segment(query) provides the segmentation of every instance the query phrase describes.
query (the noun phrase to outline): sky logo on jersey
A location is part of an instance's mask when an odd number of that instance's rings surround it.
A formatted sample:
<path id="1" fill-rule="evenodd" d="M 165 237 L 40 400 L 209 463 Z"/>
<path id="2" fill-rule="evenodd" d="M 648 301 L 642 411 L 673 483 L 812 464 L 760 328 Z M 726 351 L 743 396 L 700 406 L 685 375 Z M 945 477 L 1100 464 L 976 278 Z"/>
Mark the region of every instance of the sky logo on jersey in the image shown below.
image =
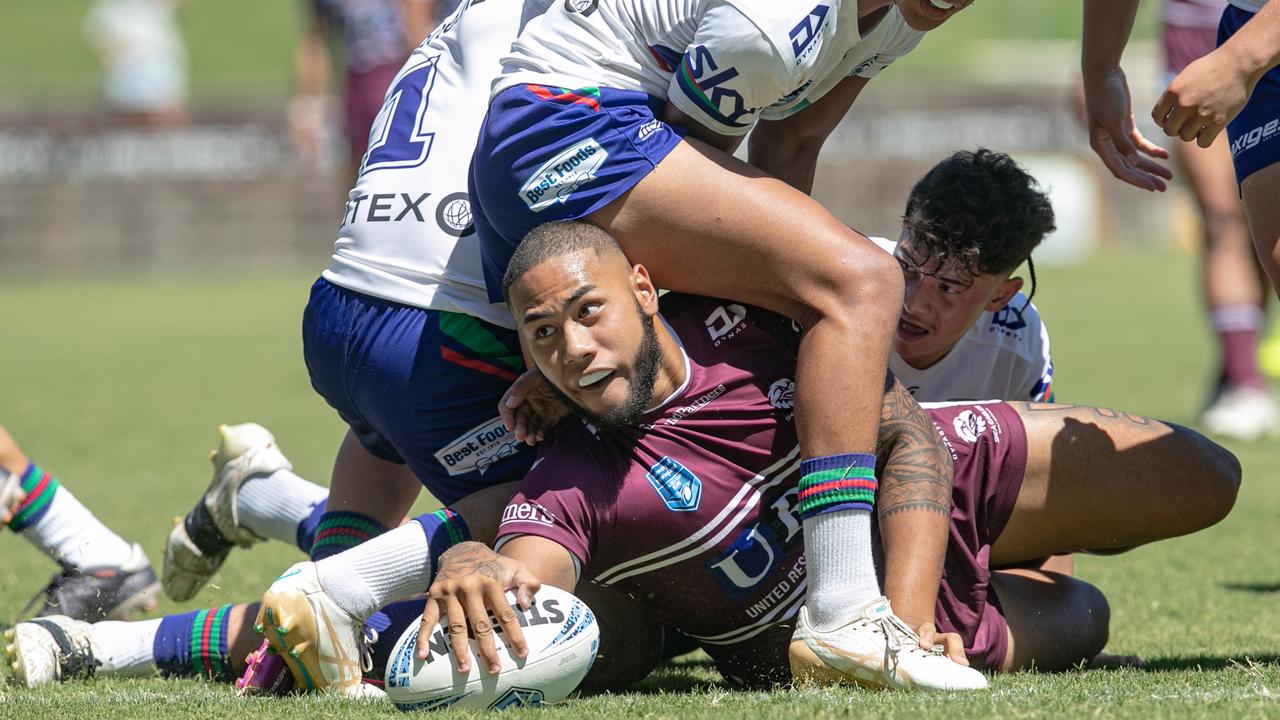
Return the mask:
<path id="1" fill-rule="evenodd" d="M 811 51 L 817 51 L 822 43 L 821 31 L 829 10 L 829 6 L 822 4 L 815 6 L 789 33 L 796 65 L 800 64 Z"/>
<path id="2" fill-rule="evenodd" d="M 450 476 L 463 475 L 476 470 L 482 475 L 495 463 L 518 452 L 521 444 L 512 432 L 508 431 L 500 417 L 496 417 L 469 430 L 445 447 L 435 453 L 435 457 L 446 469 Z"/>
<path id="3" fill-rule="evenodd" d="M 694 511 L 699 507 L 701 496 L 701 481 L 689 470 L 678 461 L 665 455 L 660 461 L 651 467 L 646 477 L 670 510 L 679 512 Z"/>
<path id="4" fill-rule="evenodd" d="M 684 55 L 677 76 L 677 83 L 683 93 L 713 119 L 724 125 L 735 128 L 749 127 L 750 122 L 742 122 L 742 118 L 755 112 L 756 108 L 748 108 L 742 95 L 735 90 L 721 86 L 739 75 L 738 71 L 731 67 L 721 70 L 704 44 L 691 47 Z"/>
<path id="5" fill-rule="evenodd" d="M 592 136 L 568 148 L 552 158 L 532 175 L 520 189 L 520 196 L 532 212 L 540 212 L 555 203 L 565 203 L 573 192 L 596 178 L 596 173 L 605 163 L 609 154 Z"/>

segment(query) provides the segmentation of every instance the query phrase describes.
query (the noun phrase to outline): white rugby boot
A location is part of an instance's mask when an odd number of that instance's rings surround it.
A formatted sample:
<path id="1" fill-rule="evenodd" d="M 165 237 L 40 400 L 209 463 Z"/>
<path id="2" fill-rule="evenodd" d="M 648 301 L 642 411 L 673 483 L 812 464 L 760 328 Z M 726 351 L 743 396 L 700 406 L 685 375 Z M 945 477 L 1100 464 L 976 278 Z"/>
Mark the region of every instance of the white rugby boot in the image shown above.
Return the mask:
<path id="1" fill-rule="evenodd" d="M 798 685 L 852 684 L 875 689 L 975 690 L 987 688 L 987 680 L 981 672 L 955 663 L 941 653 L 920 648 L 918 636 L 892 612 L 887 598 L 881 597 L 864 606 L 852 621 L 838 629 L 822 632 L 813 629 L 809 621 L 807 606 L 800 609 L 789 652 L 793 681 Z"/>
<path id="2" fill-rule="evenodd" d="M 294 687 L 301 690 L 322 690 L 350 696 L 361 696 L 365 692 L 361 687 L 363 656 L 363 621 L 348 614 L 334 603 L 321 588 L 314 562 L 301 562 L 292 566 L 273 583 L 263 596 L 255 630 L 264 634 L 267 641 L 286 663 L 294 678 Z"/>
<path id="3" fill-rule="evenodd" d="M 1210 434 L 1229 439 L 1244 441 L 1254 441 L 1267 437 L 1274 437 L 1280 430 L 1280 405 L 1269 390 L 1243 386 L 1224 388 L 1200 417 L 1200 424 Z"/>
<path id="4" fill-rule="evenodd" d="M 259 424 L 219 425 L 220 446 L 209 454 L 214 467 L 213 479 L 201 499 L 187 516 L 175 523 L 166 543 L 162 583 L 166 594 L 177 602 L 191 599 L 218 570 L 233 546 L 247 547 L 264 539 L 241 525 L 236 506 L 237 492 L 246 480 L 269 475 L 280 469 L 292 469 L 291 464 L 276 445 L 273 435 Z"/>
<path id="5" fill-rule="evenodd" d="M 0 644 L 4 669 L 12 684 L 28 688 L 74 679 L 87 679 L 92 677 L 100 664 L 95 656 L 95 647 L 90 624 L 70 617 L 55 615 L 22 622 L 4 631 L 3 640 Z"/>

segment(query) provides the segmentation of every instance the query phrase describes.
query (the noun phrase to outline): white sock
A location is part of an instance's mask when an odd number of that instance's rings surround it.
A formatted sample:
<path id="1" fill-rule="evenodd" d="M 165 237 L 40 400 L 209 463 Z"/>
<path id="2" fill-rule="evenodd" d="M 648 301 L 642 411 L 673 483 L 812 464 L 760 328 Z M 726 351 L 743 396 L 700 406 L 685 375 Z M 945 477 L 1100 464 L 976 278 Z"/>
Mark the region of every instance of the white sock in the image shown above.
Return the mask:
<path id="1" fill-rule="evenodd" d="M 96 658 L 101 664 L 96 673 L 118 677 L 136 677 L 153 675 L 158 670 L 154 661 L 154 643 L 162 618 L 136 622 L 104 621 L 93 624 L 92 630 Z"/>
<path id="2" fill-rule="evenodd" d="M 328 496 L 328 489 L 305 480 L 288 469 L 280 469 L 266 477 L 247 480 L 239 489 L 236 500 L 236 506 L 239 522 L 250 531 L 264 538 L 283 541 L 292 544 L 296 542 L 298 525 L 310 516 L 315 505 L 325 502 Z"/>
<path id="3" fill-rule="evenodd" d="M 803 523 L 808 588 L 806 602 L 811 623 L 818 630 L 831 630 L 846 624 L 860 608 L 881 595 L 872 554 L 871 527 L 871 513 L 864 510 L 841 510 L 808 517 Z"/>
<path id="4" fill-rule="evenodd" d="M 421 524 L 409 522 L 348 550 L 317 562 L 316 567 L 321 587 L 334 603 L 357 619 L 365 620 L 384 605 L 425 591 L 430 583 L 431 563 L 428 543 Z"/>
<path id="5" fill-rule="evenodd" d="M 22 530 L 20 534 L 53 559 L 80 568 L 124 566 L 132 557 L 132 546 L 103 524 L 63 485 L 59 485 L 44 516 L 36 523 Z"/>

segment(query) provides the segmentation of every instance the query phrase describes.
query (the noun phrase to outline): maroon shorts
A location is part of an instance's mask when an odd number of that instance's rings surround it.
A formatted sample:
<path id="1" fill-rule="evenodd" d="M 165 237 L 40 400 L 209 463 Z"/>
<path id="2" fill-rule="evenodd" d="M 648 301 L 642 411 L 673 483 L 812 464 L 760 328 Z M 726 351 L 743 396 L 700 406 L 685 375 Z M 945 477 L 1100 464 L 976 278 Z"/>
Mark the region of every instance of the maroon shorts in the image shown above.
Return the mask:
<path id="1" fill-rule="evenodd" d="M 402 62 L 376 66 L 364 71 L 347 71 L 344 95 L 344 114 L 346 139 L 352 156 L 357 159 L 362 158 L 367 148 L 369 135 L 372 123 L 380 109 L 390 84 L 404 64 Z"/>
<path id="2" fill-rule="evenodd" d="M 967 655 L 976 668 L 997 670 L 1002 666 L 1007 650 L 1007 625 L 998 600 L 991 587 L 990 551 L 1011 517 L 1026 467 L 1027 445 L 1025 430 L 1018 414 L 1006 403 L 949 404 L 932 406 L 924 405 L 953 456 L 954 484 L 950 535 L 935 618 L 938 630 L 961 634 Z"/>
<path id="3" fill-rule="evenodd" d="M 1166 23 L 1163 26 L 1163 47 L 1165 59 L 1165 74 L 1163 86 L 1165 86 L 1189 64 L 1213 51 L 1217 46 L 1218 29 L 1216 25 L 1210 26 L 1185 26 Z"/>
<path id="4" fill-rule="evenodd" d="M 1007 403 L 924 404 L 929 415 L 953 456 L 954 480 L 950 533 L 939 597 L 935 610 L 935 622 L 940 631 L 961 634 L 970 662 L 979 669 L 1000 669 L 1007 651 L 1007 624 L 998 600 L 991 588 L 990 550 L 1011 517 L 1025 471 L 1027 452 L 1026 432 L 1019 416 Z M 729 646 L 704 645 L 724 677 L 732 683 L 749 688 L 765 688 L 790 681 L 787 650 L 794 621 L 781 622 L 752 640 Z"/>

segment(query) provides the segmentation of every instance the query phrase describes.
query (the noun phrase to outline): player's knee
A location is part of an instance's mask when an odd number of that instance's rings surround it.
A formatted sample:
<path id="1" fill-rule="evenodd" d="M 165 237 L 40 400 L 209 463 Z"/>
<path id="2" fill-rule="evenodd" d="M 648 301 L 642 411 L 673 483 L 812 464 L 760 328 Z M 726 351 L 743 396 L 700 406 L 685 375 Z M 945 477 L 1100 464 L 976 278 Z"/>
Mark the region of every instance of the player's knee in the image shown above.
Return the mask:
<path id="1" fill-rule="evenodd" d="M 1095 585 L 1073 578 L 1073 592 L 1075 604 L 1080 608 L 1083 621 L 1081 625 L 1081 644 L 1078 657 L 1073 665 L 1091 660 L 1104 650 L 1109 638 L 1110 608 L 1105 595 Z"/>
<path id="2" fill-rule="evenodd" d="M 1175 430 L 1192 444 L 1195 463 L 1187 469 L 1195 473 L 1198 495 L 1193 506 L 1199 508 L 1202 527 L 1208 527 L 1224 519 L 1234 507 L 1242 479 L 1242 469 L 1239 461 L 1233 453 L 1201 434 L 1186 428 L 1179 427 Z"/>
<path id="3" fill-rule="evenodd" d="M 904 292 L 904 283 L 901 270 L 892 256 L 869 244 L 868 247 L 847 255 L 839 262 L 829 263 L 824 269 L 824 275 L 807 286 L 802 302 L 809 313 L 808 317 L 796 318 L 808 328 L 821 319 L 850 327 L 865 327 L 881 324 L 890 329 L 900 311 Z"/>

